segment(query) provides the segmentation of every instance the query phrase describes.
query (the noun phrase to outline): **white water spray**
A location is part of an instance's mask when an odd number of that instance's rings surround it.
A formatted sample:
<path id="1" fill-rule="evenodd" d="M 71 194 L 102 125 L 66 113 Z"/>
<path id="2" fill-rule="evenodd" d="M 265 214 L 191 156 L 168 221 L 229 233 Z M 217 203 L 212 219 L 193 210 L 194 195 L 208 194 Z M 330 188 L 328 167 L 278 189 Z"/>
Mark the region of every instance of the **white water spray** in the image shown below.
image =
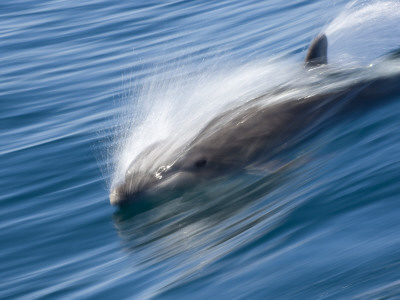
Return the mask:
<path id="1" fill-rule="evenodd" d="M 317 85 L 322 76 L 306 76 L 302 64 L 297 61 L 285 62 L 273 60 L 256 62 L 240 66 L 224 64 L 219 60 L 199 66 L 179 65 L 173 70 L 158 73 L 146 81 L 138 94 L 132 99 L 128 98 L 123 115 L 118 121 L 123 124 L 116 150 L 113 154 L 114 164 L 111 186 L 124 179 L 124 175 L 130 164 L 145 148 L 157 142 L 162 141 L 157 152 L 158 157 L 151 157 L 143 164 L 144 172 L 149 170 L 160 155 L 168 156 L 183 145 L 188 144 L 210 120 L 224 111 L 235 107 L 257 97 L 268 94 L 272 97 L 265 97 L 265 105 L 275 101 L 283 101 L 311 95 L 335 87 L 336 81 L 331 85 Z M 399 22 L 400 4 L 392 2 L 380 2 L 372 4 L 352 4 L 325 29 L 329 42 L 329 60 L 335 67 L 357 63 L 369 62 L 395 48 L 394 44 L 399 45 L 400 34 L 397 41 L 393 39 L 398 26 L 391 32 L 382 30 L 383 25 L 392 27 Z M 374 48 L 364 44 L 370 42 L 378 45 Z M 286 90 L 278 95 L 274 94 L 277 90 Z M 377 39 L 378 34 L 381 39 Z"/>
<path id="2" fill-rule="evenodd" d="M 335 65 L 354 65 L 358 66 L 367 65 L 373 61 L 400 47 L 400 2 L 396 1 L 353 1 L 344 9 L 342 13 L 338 16 L 328 25 L 324 31 L 328 37 L 329 45 L 328 51 L 329 59 L 329 63 Z"/>

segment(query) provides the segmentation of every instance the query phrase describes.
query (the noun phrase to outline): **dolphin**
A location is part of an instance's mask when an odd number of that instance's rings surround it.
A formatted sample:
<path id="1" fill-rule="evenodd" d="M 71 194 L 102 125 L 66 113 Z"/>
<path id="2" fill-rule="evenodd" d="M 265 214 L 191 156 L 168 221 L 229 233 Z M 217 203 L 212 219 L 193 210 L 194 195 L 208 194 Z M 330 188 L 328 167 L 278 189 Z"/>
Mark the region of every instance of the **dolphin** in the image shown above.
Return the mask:
<path id="1" fill-rule="evenodd" d="M 390 92 L 399 86 L 400 79 L 398 75 L 389 78 L 381 78 L 358 82 L 352 86 L 338 89 L 333 91 L 268 105 L 262 103 L 268 95 L 261 96 L 235 108 L 222 113 L 207 123 L 189 143 L 167 155 L 161 155 L 167 147 L 159 143 L 153 144 L 139 154 L 129 167 L 125 175 L 124 181 L 112 188 L 109 198 L 111 205 L 122 207 L 145 197 L 175 191 L 185 190 L 204 182 L 267 166 L 269 162 L 298 143 L 313 135 L 320 124 L 329 118 L 351 99 L 359 98 L 364 99 L 376 96 L 376 89 L 386 92 Z M 324 33 L 314 39 L 309 48 L 304 63 L 306 70 L 324 67 L 328 63 L 327 54 L 328 40 Z M 144 168 L 143 167 L 144 160 L 149 165 Z M 386 83 L 385 89 L 381 87 Z"/>

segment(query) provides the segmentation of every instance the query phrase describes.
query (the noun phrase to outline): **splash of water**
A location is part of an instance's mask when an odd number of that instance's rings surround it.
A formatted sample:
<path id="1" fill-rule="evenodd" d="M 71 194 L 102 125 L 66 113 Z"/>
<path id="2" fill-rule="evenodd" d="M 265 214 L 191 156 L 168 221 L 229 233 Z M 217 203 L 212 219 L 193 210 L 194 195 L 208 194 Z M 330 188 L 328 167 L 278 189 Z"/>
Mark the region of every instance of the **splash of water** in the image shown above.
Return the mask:
<path id="1" fill-rule="evenodd" d="M 156 68 L 154 75 L 148 78 L 137 94 L 127 93 L 126 104 L 118 122 L 123 125 L 119 127 L 117 147 L 113 153 L 114 161 L 111 186 L 121 181 L 131 162 L 148 146 L 161 141 L 156 156 L 148 158 L 143 165 L 143 171 L 148 171 L 160 156 L 169 156 L 184 145 L 189 143 L 204 126 L 213 118 L 229 108 L 233 108 L 262 95 L 271 95 L 264 100 L 266 105 L 276 101 L 284 101 L 298 97 L 305 97 L 324 92 L 372 75 L 361 73 L 352 76 L 351 80 L 346 77 L 336 77 L 329 82 L 320 83 L 327 75 L 319 72 L 305 76 L 301 63 L 291 61 L 285 62 L 273 60 L 250 63 L 239 66 L 224 62 L 221 58 L 201 65 L 178 64 L 172 69 L 159 71 L 163 68 Z M 352 2 L 344 12 L 331 22 L 325 30 L 329 41 L 329 61 L 339 70 L 349 66 L 349 61 L 359 63 L 368 62 L 388 52 L 400 39 L 400 35 L 396 34 L 397 30 L 386 31 L 381 27 L 390 26 L 399 22 L 400 4 L 389 1 L 373 3 L 364 2 Z M 366 42 L 375 43 L 376 47 L 367 46 L 368 51 L 364 51 Z M 394 35 L 399 38 L 393 40 Z"/>
<path id="2" fill-rule="evenodd" d="M 397 1 L 353 1 L 326 27 L 325 32 L 329 41 L 329 60 L 330 64 L 342 65 L 366 65 L 400 46 L 400 3 Z"/>
<path id="3" fill-rule="evenodd" d="M 156 74 L 140 88 L 140 92 L 132 99 L 127 99 L 128 102 L 117 122 L 124 125 L 118 128 L 119 140 L 114 154 L 115 162 L 112 185 L 116 183 L 122 179 L 129 165 L 142 150 L 156 142 L 163 141 L 158 152 L 163 152 L 166 156 L 183 145 L 189 143 L 208 121 L 223 111 L 235 107 L 259 96 L 294 83 L 297 79 L 296 72 L 302 72 L 302 68 L 297 62 L 285 63 L 274 61 L 265 61 L 238 66 L 223 66 L 219 63 L 207 63 L 207 67 L 194 66 L 201 71 L 194 71 L 191 65 L 178 66 L 175 70 Z M 279 101 L 279 97 L 272 97 L 269 101 Z M 129 92 L 126 96 L 132 96 Z"/>

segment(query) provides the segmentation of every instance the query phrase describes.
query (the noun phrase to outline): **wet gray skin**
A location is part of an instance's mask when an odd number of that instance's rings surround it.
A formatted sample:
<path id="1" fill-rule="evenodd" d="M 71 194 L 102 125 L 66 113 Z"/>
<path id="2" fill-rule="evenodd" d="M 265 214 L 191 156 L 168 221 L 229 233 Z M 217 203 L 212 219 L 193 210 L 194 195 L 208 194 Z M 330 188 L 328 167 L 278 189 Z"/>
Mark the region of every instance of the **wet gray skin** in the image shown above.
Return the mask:
<path id="1" fill-rule="evenodd" d="M 159 161 L 149 168 L 150 172 L 140 172 L 135 166 L 144 160 L 151 161 L 157 151 L 163 152 L 163 147 L 157 144 L 145 149 L 133 163 L 126 174 L 124 182 L 116 187 L 110 194 L 110 201 L 112 205 L 124 205 L 146 195 L 160 194 L 167 191 L 183 189 L 194 186 L 207 180 L 216 179 L 239 172 L 244 171 L 252 166 L 265 164 L 271 157 L 288 148 L 299 140 L 308 135 L 307 125 L 313 123 L 326 110 L 325 106 L 331 104 L 334 97 L 325 94 L 325 97 L 318 97 L 297 100 L 264 107 L 256 105 L 246 105 L 234 110 L 228 111 L 212 120 L 196 137 L 191 143 L 167 158 L 163 162 Z M 326 100 L 321 102 L 321 98 Z"/>

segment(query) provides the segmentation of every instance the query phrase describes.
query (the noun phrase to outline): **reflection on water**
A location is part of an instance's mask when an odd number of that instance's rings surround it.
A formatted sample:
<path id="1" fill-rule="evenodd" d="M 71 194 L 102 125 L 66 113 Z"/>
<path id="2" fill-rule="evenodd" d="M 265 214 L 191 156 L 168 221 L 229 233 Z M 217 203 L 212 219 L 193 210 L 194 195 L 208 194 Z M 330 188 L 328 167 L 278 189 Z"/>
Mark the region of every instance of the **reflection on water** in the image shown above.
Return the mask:
<path id="1" fill-rule="evenodd" d="M 278 240 L 304 226 L 290 220 L 290 216 L 304 201 L 299 193 L 299 189 L 304 182 L 296 183 L 292 182 L 300 166 L 306 162 L 307 158 L 300 155 L 297 159 L 285 165 L 268 175 L 255 175 L 241 176 L 199 188 L 174 199 L 167 199 L 153 207 L 140 208 L 134 205 L 128 210 L 121 210 L 116 212 L 113 217 L 114 223 L 121 241 L 121 245 L 131 258 L 130 264 L 141 270 L 149 270 L 159 269 L 160 264 L 163 265 L 155 277 L 169 282 L 167 292 L 171 288 L 203 273 L 198 271 L 204 270 L 216 263 L 224 265 L 227 258 L 237 256 L 258 244 L 272 241 L 278 237 Z M 273 242 L 266 248 L 271 249 L 279 246 L 281 242 Z M 144 280 L 142 271 L 138 271 L 135 275 Z M 291 195 L 287 193 L 288 189 L 298 192 Z"/>

